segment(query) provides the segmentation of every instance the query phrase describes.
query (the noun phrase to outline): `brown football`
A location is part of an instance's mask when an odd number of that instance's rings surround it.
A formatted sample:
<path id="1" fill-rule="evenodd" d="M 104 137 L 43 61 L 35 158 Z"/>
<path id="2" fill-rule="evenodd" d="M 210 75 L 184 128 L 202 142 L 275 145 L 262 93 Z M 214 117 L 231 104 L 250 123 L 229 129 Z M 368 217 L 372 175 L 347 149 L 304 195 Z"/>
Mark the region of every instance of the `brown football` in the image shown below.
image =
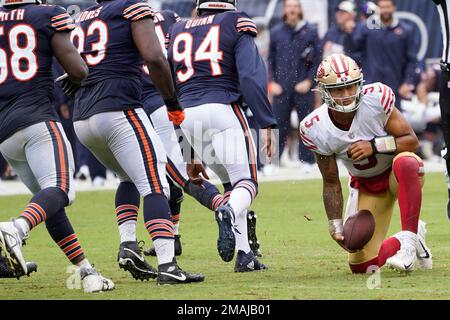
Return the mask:
<path id="1" fill-rule="evenodd" d="M 344 243 L 345 247 L 351 251 L 355 251 L 360 250 L 370 241 L 373 235 L 375 228 L 375 222 L 374 218 L 372 214 L 369 210 L 360 210 L 359 212 L 352 216 L 348 218 L 344 225 L 343 233 L 344 239 Z"/>

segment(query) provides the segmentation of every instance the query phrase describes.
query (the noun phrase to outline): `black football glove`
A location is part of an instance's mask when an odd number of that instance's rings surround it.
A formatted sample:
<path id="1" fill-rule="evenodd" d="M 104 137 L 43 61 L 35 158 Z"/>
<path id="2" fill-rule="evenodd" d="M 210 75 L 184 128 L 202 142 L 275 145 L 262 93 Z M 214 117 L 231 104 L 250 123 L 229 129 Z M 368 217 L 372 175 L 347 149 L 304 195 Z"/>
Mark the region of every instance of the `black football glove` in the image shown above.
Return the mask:
<path id="1" fill-rule="evenodd" d="M 56 83 L 60 83 L 62 90 L 66 95 L 73 99 L 74 99 L 76 93 L 81 87 L 81 85 L 73 83 L 70 79 L 68 75 L 69 74 L 64 74 L 56 79 L 55 81 Z"/>

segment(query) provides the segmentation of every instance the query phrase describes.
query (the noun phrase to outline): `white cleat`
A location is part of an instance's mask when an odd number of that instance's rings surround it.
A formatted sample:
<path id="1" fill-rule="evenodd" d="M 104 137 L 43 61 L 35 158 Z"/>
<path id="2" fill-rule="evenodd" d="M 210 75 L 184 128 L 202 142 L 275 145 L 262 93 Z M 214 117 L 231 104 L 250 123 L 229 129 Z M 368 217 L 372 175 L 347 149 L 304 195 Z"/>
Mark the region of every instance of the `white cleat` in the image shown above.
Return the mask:
<path id="1" fill-rule="evenodd" d="M 420 268 L 423 270 L 431 270 L 432 268 L 432 255 L 431 251 L 426 244 L 425 239 L 427 231 L 425 222 L 421 220 L 419 220 L 418 230 L 418 234 L 416 247 L 417 253 L 417 259 L 419 263 Z"/>
<path id="2" fill-rule="evenodd" d="M 93 267 L 81 267 L 79 271 L 82 282 L 83 288 L 85 293 L 93 293 L 114 290 L 115 286 L 112 280 L 105 278 L 98 273 Z"/>
<path id="3" fill-rule="evenodd" d="M 403 273 L 404 272 L 408 273 L 413 271 L 415 269 L 416 255 L 416 247 L 417 235 L 411 232 L 403 231 L 394 236 L 400 240 L 401 246 L 400 250 L 393 256 L 387 259 L 386 264 L 387 266 L 396 270 Z"/>
<path id="4" fill-rule="evenodd" d="M 14 226 L 13 222 L 2 222 L 0 225 L 0 248 L 2 249 L 3 253 L 8 260 L 12 268 L 14 268 L 18 273 L 28 274 L 28 270 L 27 265 L 22 253 L 22 241 L 19 234 L 19 230 Z"/>

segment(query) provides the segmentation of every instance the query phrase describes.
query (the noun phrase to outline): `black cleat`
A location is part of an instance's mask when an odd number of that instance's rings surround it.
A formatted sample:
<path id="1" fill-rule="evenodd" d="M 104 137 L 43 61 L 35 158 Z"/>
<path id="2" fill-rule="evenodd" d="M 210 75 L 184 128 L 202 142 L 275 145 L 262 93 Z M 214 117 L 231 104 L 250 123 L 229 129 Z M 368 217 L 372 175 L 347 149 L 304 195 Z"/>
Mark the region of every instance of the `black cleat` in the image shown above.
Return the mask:
<path id="1" fill-rule="evenodd" d="M 182 236 L 178 235 L 175 235 L 174 238 L 175 252 L 175 256 L 180 256 L 182 253 L 182 247 L 180 237 Z M 147 250 L 144 251 L 144 255 L 147 256 L 156 256 L 156 251 L 154 247 L 152 247 Z"/>
<path id="2" fill-rule="evenodd" d="M 232 260 L 234 256 L 236 240 L 233 228 L 235 217 L 233 209 L 227 204 L 218 208 L 215 213 L 215 217 L 218 224 L 219 230 L 219 237 L 217 241 L 217 247 L 219 254 L 223 261 L 228 262 Z"/>
<path id="3" fill-rule="evenodd" d="M 0 254 L 0 278 L 15 278 L 19 279 L 23 276 L 27 275 L 28 277 L 33 272 L 37 272 L 37 264 L 33 262 L 26 262 L 27 268 L 27 274 L 24 273 L 22 269 L 18 270 L 12 269 L 7 258 Z"/>
<path id="4" fill-rule="evenodd" d="M 159 264 L 158 271 L 158 276 L 157 281 L 158 285 L 182 284 L 187 283 L 202 282 L 205 280 L 205 276 L 203 274 L 199 274 L 189 273 L 183 270 L 178 266 L 175 257 L 172 262 L 160 265 Z"/>
<path id="5" fill-rule="evenodd" d="M 249 244 L 252 251 L 257 257 L 262 257 L 259 240 L 257 239 L 256 232 L 256 228 L 257 216 L 255 212 L 253 211 L 248 211 L 247 216 L 247 220 L 248 238 Z"/>
<path id="6" fill-rule="evenodd" d="M 142 280 L 147 280 L 157 278 L 157 270 L 147 263 L 142 255 L 142 249 L 136 241 L 130 241 L 121 243 L 119 250 L 118 257 L 119 267 L 124 270 L 130 272 L 134 279 L 144 281 Z"/>
<path id="7" fill-rule="evenodd" d="M 247 272 L 258 271 L 267 270 L 268 268 L 267 266 L 260 262 L 259 262 L 255 256 L 252 251 L 246 254 L 243 251 L 239 250 L 238 252 L 234 270 L 236 272 Z"/>

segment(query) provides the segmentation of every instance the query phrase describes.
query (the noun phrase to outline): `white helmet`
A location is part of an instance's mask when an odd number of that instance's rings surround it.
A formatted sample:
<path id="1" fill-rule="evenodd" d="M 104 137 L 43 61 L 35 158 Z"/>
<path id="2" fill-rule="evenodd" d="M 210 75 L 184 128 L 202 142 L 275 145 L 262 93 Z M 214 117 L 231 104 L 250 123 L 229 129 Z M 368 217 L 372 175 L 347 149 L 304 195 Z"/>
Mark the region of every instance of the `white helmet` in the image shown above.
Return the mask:
<path id="1" fill-rule="evenodd" d="M 40 0 L 0 0 L 0 6 L 5 7 L 18 5 L 23 4 L 40 4 L 43 2 Z"/>
<path id="2" fill-rule="evenodd" d="M 318 69 L 317 74 L 315 79 L 318 83 L 318 90 L 321 94 L 323 99 L 330 109 L 340 112 L 348 113 L 356 111 L 359 107 L 362 101 L 364 80 L 362 71 L 355 61 L 351 58 L 342 54 L 333 54 L 323 60 Z M 331 89 L 349 86 L 355 84 L 358 86 L 356 94 L 353 96 L 354 100 L 351 104 L 346 106 L 338 104 L 331 95 L 330 90 Z"/>

